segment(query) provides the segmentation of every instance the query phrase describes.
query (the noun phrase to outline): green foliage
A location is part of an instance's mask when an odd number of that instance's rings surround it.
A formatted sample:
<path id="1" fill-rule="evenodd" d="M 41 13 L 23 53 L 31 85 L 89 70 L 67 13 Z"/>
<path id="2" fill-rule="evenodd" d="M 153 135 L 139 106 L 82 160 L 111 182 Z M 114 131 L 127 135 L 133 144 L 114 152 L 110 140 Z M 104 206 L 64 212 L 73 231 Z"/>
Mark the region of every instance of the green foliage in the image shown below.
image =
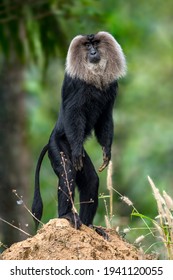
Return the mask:
<path id="1" fill-rule="evenodd" d="M 73 1 L 57 1 L 51 0 L 47 1 L 43 0 L 39 1 L 28 0 L 24 1 L 20 0 L 2 0 L 0 7 L 0 34 L 1 40 L 0 44 L 1 50 L 6 56 L 9 60 L 15 53 L 24 63 L 29 62 L 32 58 L 37 62 L 48 59 L 50 56 L 54 56 L 59 52 L 63 55 L 65 55 L 64 49 L 64 45 L 66 45 L 66 37 L 64 32 L 60 24 L 60 19 L 64 16 L 69 16 L 65 12 L 65 7 L 68 3 L 69 6 Z"/>

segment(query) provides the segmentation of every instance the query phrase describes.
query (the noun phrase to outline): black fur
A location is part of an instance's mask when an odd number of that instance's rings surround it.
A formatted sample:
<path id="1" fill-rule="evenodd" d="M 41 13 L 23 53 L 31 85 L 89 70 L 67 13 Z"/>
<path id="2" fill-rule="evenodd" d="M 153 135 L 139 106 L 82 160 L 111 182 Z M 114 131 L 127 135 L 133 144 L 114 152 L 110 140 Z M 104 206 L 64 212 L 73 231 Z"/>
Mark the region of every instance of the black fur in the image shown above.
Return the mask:
<path id="1" fill-rule="evenodd" d="M 58 200 L 58 211 L 60 219 L 63 217 L 69 220 L 78 228 L 83 224 L 88 225 L 92 224 L 98 205 L 98 195 L 99 179 L 94 167 L 88 155 L 84 149 L 84 142 L 89 135 L 94 131 L 99 143 L 103 148 L 103 154 L 104 162 L 100 171 L 107 166 L 111 157 L 111 148 L 113 136 L 113 129 L 112 110 L 117 91 L 118 85 L 117 81 L 112 82 L 108 87 L 103 90 L 98 89 L 94 85 L 88 84 L 81 80 L 72 78 L 66 74 L 64 80 L 62 91 L 62 103 L 58 120 L 50 137 L 48 145 L 44 149 L 38 163 L 35 185 L 35 192 L 32 211 L 36 218 L 41 219 L 42 209 L 42 205 L 39 188 L 39 182 L 38 178 L 41 161 L 47 149 L 52 166 L 59 179 Z M 74 200 L 75 185 L 77 185 L 79 191 L 81 204 L 79 216 L 74 211 L 69 195 L 67 184 L 69 184 L 72 198 Z M 65 163 L 65 171 L 62 161 L 62 152 Z M 65 179 L 65 172 L 67 176 Z"/>

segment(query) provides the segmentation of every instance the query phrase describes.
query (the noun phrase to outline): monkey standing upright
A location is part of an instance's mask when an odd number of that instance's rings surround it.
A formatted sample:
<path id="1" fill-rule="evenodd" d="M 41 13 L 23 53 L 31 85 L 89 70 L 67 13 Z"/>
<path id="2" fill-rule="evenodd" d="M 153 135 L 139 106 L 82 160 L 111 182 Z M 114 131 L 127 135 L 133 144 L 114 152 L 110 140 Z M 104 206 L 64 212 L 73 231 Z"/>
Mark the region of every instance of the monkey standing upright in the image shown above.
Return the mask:
<path id="1" fill-rule="evenodd" d="M 97 139 L 103 150 L 103 163 L 99 169 L 100 172 L 107 166 L 111 157 L 111 148 L 113 137 L 113 126 L 112 111 L 118 87 L 117 79 L 125 75 L 126 69 L 125 57 L 120 46 L 111 34 L 104 32 L 97 32 L 99 33 L 84 36 L 80 35 L 75 37 L 72 41 L 69 48 L 66 61 L 66 68 L 64 80 L 62 88 L 62 102 L 58 119 L 50 137 L 48 144 L 44 147 L 40 155 L 37 165 L 35 177 L 35 188 L 32 212 L 38 220 L 41 220 L 43 205 L 40 193 L 39 180 L 39 172 L 42 160 L 47 151 L 52 166 L 59 179 L 58 198 L 58 209 L 59 217 L 68 219 L 78 230 L 82 223 L 88 226 L 92 225 L 98 204 L 98 193 L 99 181 L 98 176 L 90 159 L 84 148 L 84 142 L 94 129 Z M 75 185 L 77 185 L 81 202 L 79 215 L 75 212 L 71 201 L 74 199 Z M 66 181 L 64 178 L 64 167 L 62 163 L 62 156 L 65 161 Z M 38 221 L 36 220 L 36 226 L 38 226 Z"/>

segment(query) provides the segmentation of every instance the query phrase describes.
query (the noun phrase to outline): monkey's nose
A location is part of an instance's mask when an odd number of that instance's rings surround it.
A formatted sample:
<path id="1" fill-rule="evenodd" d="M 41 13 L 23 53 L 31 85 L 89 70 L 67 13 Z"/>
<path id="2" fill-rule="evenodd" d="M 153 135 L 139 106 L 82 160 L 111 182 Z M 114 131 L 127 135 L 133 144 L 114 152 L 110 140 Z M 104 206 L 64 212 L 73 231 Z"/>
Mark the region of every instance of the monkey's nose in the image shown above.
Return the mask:
<path id="1" fill-rule="evenodd" d="M 90 53 L 92 56 L 96 55 L 97 52 L 96 51 L 94 48 L 91 48 Z"/>

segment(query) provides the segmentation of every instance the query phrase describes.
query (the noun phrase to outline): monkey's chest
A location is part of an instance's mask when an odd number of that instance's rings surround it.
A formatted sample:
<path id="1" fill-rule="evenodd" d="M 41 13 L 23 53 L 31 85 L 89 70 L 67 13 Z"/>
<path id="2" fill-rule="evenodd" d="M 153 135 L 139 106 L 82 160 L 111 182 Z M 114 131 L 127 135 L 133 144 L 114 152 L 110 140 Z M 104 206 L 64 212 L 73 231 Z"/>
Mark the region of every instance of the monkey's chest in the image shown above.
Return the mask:
<path id="1" fill-rule="evenodd" d="M 97 122 L 102 114 L 104 114 L 104 109 L 105 111 L 106 104 L 97 100 L 93 98 L 93 100 L 91 97 L 91 99 L 87 101 L 84 105 L 83 110 L 84 108 L 84 115 L 86 122 L 86 132 L 87 134 L 91 132 L 91 131 L 94 127 Z"/>

